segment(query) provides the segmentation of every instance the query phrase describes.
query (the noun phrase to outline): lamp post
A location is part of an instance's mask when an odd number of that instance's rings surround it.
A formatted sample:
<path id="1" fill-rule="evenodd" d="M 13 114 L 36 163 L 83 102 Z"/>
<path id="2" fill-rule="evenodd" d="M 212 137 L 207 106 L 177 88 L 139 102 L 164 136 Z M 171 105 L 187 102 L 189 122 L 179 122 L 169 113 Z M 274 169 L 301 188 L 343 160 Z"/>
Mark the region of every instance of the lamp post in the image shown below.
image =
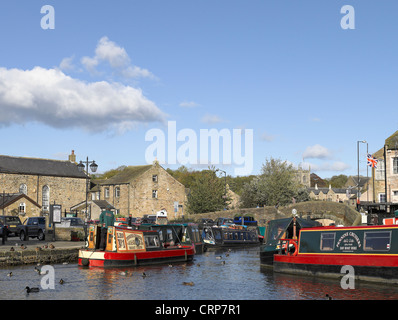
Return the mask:
<path id="1" fill-rule="evenodd" d="M 88 198 L 88 171 L 89 165 L 90 163 L 90 168 L 93 173 L 94 173 L 97 171 L 98 165 L 94 162 L 96 161 L 89 161 L 88 156 L 86 160 L 87 161 L 80 161 L 80 162 L 77 166 L 79 171 L 82 172 L 86 169 L 86 198 L 85 202 L 86 212 L 86 221 L 90 219 L 91 219 L 91 209 L 90 212 L 90 218 L 88 215 L 88 204 L 87 206 Z"/>
<path id="2" fill-rule="evenodd" d="M 364 140 L 360 141 L 357 141 L 357 167 L 358 171 L 357 184 L 357 209 L 359 209 L 359 202 L 360 194 L 359 179 L 359 144 L 362 143 L 368 143 Z"/>

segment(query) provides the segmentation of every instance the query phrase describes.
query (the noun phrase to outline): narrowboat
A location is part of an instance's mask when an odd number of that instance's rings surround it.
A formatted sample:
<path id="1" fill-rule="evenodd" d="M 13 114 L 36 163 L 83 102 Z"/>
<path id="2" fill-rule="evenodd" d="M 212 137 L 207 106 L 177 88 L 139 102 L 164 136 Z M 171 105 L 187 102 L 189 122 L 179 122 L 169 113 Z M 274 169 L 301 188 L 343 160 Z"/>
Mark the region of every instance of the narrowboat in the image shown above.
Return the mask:
<path id="1" fill-rule="evenodd" d="M 198 225 L 193 223 L 182 223 L 180 224 L 165 224 L 161 225 L 153 224 L 146 224 L 138 225 L 137 229 L 146 230 L 155 230 L 159 232 L 160 241 L 168 247 L 168 243 L 175 243 L 177 242 L 186 245 L 193 243 L 195 248 L 195 253 L 200 254 L 204 252 L 204 243 L 199 232 Z"/>
<path id="2" fill-rule="evenodd" d="M 259 225 L 258 224 L 258 223 L 253 216 L 249 215 L 241 216 L 243 215 L 236 215 L 233 220 L 234 224 L 239 225 L 255 226 Z M 242 222 L 243 219 L 243 224 Z"/>
<path id="3" fill-rule="evenodd" d="M 89 228 L 88 243 L 88 247 L 84 249 L 79 250 L 78 261 L 78 266 L 101 267 L 130 267 L 144 265 L 192 261 L 195 253 L 195 247 L 191 241 L 182 242 L 177 237 L 166 238 L 164 237 L 162 241 L 158 230 L 134 230 L 133 228 L 115 227 L 108 227 L 107 232 L 107 236 L 106 247 L 104 251 L 99 250 L 100 236 L 100 226 L 91 225 Z"/>
<path id="4" fill-rule="evenodd" d="M 321 226 L 318 222 L 312 220 L 299 218 L 300 217 L 293 217 L 289 218 L 277 219 L 268 221 L 266 225 L 264 238 L 263 243 L 260 247 L 260 260 L 261 266 L 268 267 L 272 267 L 273 263 L 273 258 L 274 254 L 278 253 L 280 248 L 279 242 L 281 238 L 293 238 L 298 235 L 301 228 L 306 227 L 310 227 Z"/>
<path id="5" fill-rule="evenodd" d="M 287 273 L 334 277 L 342 276 L 342 267 L 348 265 L 354 268 L 355 279 L 363 280 L 394 283 L 398 283 L 398 225 L 377 225 L 373 226 L 339 227 L 318 227 L 301 229 L 298 239 L 280 239 L 280 241 L 293 246 L 291 250 L 281 248 L 280 252 L 274 255 L 274 271 Z"/>
<path id="6" fill-rule="evenodd" d="M 227 248 L 235 247 L 239 247 L 254 246 L 259 245 L 259 237 L 256 229 L 248 229 L 241 226 L 231 227 L 219 227 L 214 226 L 210 227 L 205 227 L 202 232 L 202 237 L 207 249 L 228 247 Z"/>

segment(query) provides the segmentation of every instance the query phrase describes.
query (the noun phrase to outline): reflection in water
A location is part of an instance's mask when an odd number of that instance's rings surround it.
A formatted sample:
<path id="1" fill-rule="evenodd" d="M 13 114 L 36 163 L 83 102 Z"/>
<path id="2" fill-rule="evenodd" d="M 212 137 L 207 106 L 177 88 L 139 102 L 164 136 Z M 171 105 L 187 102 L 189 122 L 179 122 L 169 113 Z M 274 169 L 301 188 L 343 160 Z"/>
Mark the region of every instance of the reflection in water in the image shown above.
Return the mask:
<path id="1" fill-rule="evenodd" d="M 26 294 L 25 287 L 38 287 L 42 277 L 34 271 L 34 266 L 24 266 L 0 269 L 0 299 L 28 299 L 49 300 L 53 299 L 64 300 L 70 299 L 87 300 L 187 300 L 218 300 L 222 299 L 235 300 L 324 300 L 327 294 L 336 300 L 375 299 L 398 299 L 398 286 L 368 283 L 356 281 L 354 290 L 343 290 L 340 286 L 340 279 L 327 279 L 274 273 L 271 269 L 260 268 L 258 248 L 237 250 L 209 252 L 196 256 L 193 262 L 168 265 L 161 265 L 132 268 L 120 268 L 108 269 L 79 267 L 75 264 L 63 265 L 54 265 L 55 271 L 55 289 L 42 290 L 35 294 Z M 12 278 L 6 276 L 11 270 L 13 274 Z M 59 283 L 60 278 L 64 280 L 64 284 Z M 193 284 L 188 286 L 184 282 Z"/>

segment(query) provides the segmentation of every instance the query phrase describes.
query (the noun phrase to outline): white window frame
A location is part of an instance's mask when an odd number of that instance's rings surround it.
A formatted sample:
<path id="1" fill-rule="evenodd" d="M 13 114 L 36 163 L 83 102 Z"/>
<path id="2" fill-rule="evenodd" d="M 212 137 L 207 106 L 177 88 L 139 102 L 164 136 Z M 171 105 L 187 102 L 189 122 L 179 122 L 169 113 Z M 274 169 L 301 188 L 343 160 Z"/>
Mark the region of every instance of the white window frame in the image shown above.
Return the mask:
<path id="1" fill-rule="evenodd" d="M 26 206 L 25 202 L 21 202 L 19 205 L 18 209 L 19 213 L 20 214 L 25 215 L 26 213 Z"/>
<path id="2" fill-rule="evenodd" d="M 118 186 L 116 187 L 115 188 L 114 192 L 115 194 L 115 198 L 120 198 L 120 187 Z"/>
<path id="3" fill-rule="evenodd" d="M 45 212 L 49 212 L 50 202 L 50 189 L 48 185 L 44 185 L 42 188 L 42 210 Z"/>

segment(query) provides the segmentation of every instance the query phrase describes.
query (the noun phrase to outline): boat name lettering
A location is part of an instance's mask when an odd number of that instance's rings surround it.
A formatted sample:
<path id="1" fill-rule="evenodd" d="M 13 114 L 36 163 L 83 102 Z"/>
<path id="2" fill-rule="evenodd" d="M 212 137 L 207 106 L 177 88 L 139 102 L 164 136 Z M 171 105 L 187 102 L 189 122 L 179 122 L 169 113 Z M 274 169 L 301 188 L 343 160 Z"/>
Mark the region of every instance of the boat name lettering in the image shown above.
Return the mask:
<path id="1" fill-rule="evenodd" d="M 336 245 L 336 247 L 340 248 L 341 251 L 351 251 L 356 250 L 361 247 L 361 242 L 357 234 L 353 232 L 350 231 L 343 234 L 339 239 Z"/>

